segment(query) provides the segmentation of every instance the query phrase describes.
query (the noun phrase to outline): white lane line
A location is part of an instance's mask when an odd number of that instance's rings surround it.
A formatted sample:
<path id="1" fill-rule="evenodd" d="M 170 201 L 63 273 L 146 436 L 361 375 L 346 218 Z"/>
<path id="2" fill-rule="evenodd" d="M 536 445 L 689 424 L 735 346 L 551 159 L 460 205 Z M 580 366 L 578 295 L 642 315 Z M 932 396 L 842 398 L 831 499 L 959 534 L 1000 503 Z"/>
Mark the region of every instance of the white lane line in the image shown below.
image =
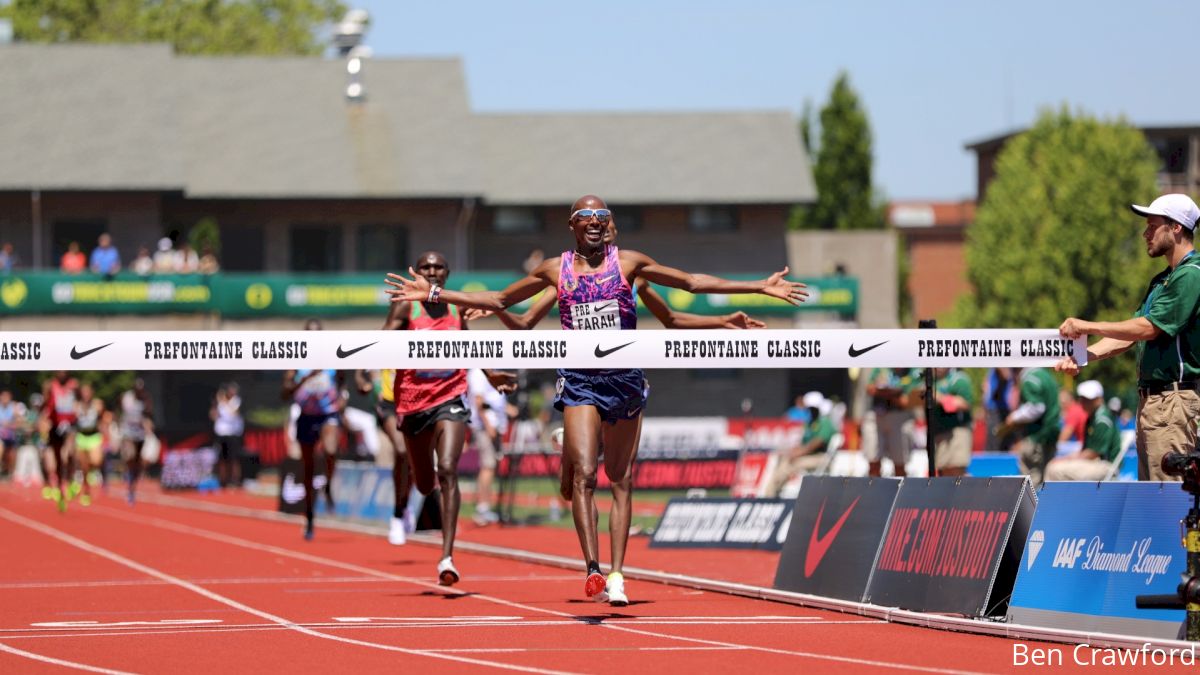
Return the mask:
<path id="1" fill-rule="evenodd" d="M 141 516 L 135 517 L 108 507 L 93 507 L 93 512 L 101 512 L 126 520 L 251 549 L 308 561 L 362 574 L 375 575 L 382 578 L 411 583 L 447 594 L 468 595 L 474 598 L 529 612 L 541 613 L 574 619 L 575 615 L 541 607 L 527 605 L 490 596 L 442 586 L 420 580 L 403 578 L 389 573 L 337 560 L 294 551 L 217 532 L 180 524 L 160 518 Z M 739 647 L 761 652 L 874 667 L 946 674 L 980 675 L 978 671 L 968 671 L 939 668 L 818 653 L 788 650 L 685 637 L 666 633 L 657 633 L 624 627 L 614 622 L 602 621 L 598 625 L 608 629 L 654 637 L 728 648 Z"/>
<path id="2" fill-rule="evenodd" d="M 137 586 L 161 586 L 170 584 L 160 580 L 143 579 L 139 580 L 114 580 L 43 582 L 26 582 L 0 583 L 0 590 L 41 589 L 62 589 Z M 246 585 L 261 584 L 265 585 L 307 583 L 319 584 L 326 583 L 350 583 L 379 582 L 376 577 L 330 577 L 320 578 L 304 577 L 282 578 L 234 578 L 186 579 L 192 583 L 212 585 Z"/>
<path id="3" fill-rule="evenodd" d="M 4 644 L 0 644 L 0 651 L 36 661 L 90 672 L 103 673 L 111 675 L 134 675 L 126 671 L 113 670 L 46 656 L 18 649 Z"/>
<path id="4" fill-rule="evenodd" d="M 451 655 L 437 654 L 383 644 L 363 641 L 323 633 L 306 628 L 281 617 L 259 610 L 113 552 L 19 515 L 4 508 L 0 508 L 0 517 L 51 537 L 75 547 L 102 557 L 145 574 L 168 582 L 214 601 L 234 608 L 310 636 L 343 643 L 419 656 L 448 660 L 502 669 L 558 675 L 562 672 L 508 664 Z"/>

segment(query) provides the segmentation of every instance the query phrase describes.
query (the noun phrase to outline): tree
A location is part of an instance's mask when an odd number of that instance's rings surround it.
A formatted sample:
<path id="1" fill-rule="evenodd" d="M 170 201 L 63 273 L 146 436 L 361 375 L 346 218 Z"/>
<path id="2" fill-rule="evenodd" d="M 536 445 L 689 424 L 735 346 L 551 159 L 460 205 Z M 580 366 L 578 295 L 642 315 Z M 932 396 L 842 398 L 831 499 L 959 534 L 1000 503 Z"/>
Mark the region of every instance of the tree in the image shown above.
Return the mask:
<path id="1" fill-rule="evenodd" d="M 829 101 L 820 111 L 820 141 L 815 151 L 809 144 L 812 135 L 808 105 L 800 124 L 800 132 L 814 163 L 813 171 L 818 200 L 812 207 L 802 210 L 792 221 L 794 226 L 811 229 L 882 229 L 885 223 L 883 206 L 874 193 L 872 186 L 872 141 L 868 119 L 857 95 L 851 87 L 848 75 L 844 72 L 839 75 L 832 88 Z"/>
<path id="2" fill-rule="evenodd" d="M 1142 221 L 1129 211 L 1129 203 L 1146 203 L 1156 195 L 1157 156 L 1140 131 L 1123 121 L 1101 121 L 1082 113 L 1074 114 L 1065 108 L 1042 113 L 1032 128 L 1008 141 L 996 159 L 995 174 L 966 238 L 967 276 L 975 291 L 958 302 L 951 321 L 955 325 L 984 328 L 1053 328 L 1069 315 L 1096 320 L 1124 320 L 1133 314 L 1152 275 L 1166 264 L 1148 257 L 1141 237 Z M 1088 378 L 1100 379 L 1110 391 L 1131 384 L 1136 360 L 1127 354 L 1104 361 L 1085 371 Z"/>
<path id="3" fill-rule="evenodd" d="M 0 6 L 0 18 L 11 18 L 15 40 L 30 42 L 70 42 L 117 43 L 168 42 L 180 54 L 319 55 L 326 47 L 316 32 L 322 25 L 340 19 L 347 7 L 337 0 L 14 0 L 6 6 Z"/>
<path id="4" fill-rule="evenodd" d="M 210 252 L 215 256 L 219 256 L 221 251 L 221 240 L 219 227 L 217 221 L 211 217 L 204 217 L 197 221 L 188 232 L 188 242 L 193 249 L 201 254 Z"/>

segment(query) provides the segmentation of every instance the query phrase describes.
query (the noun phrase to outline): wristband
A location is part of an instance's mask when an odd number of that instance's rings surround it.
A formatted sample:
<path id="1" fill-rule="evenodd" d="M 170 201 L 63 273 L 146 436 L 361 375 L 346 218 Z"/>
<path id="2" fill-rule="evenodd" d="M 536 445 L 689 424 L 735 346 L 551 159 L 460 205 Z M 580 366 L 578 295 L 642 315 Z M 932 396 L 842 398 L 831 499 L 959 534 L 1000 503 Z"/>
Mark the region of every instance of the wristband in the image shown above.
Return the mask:
<path id="1" fill-rule="evenodd" d="M 428 303 L 436 304 L 440 302 L 440 295 L 442 288 L 436 285 L 432 285 L 430 289 L 429 294 L 427 300 Z"/>

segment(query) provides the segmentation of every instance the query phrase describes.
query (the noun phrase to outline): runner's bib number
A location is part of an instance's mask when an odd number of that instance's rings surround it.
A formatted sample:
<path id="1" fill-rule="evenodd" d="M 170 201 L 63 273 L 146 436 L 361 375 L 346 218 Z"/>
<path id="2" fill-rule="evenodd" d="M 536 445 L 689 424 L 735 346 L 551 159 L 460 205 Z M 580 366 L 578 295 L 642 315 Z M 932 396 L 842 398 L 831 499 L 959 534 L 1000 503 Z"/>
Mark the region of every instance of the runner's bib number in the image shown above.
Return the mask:
<path id="1" fill-rule="evenodd" d="M 619 304 L 617 300 L 609 300 L 596 302 L 578 303 L 571 305 L 572 326 L 576 330 L 620 330 Z"/>

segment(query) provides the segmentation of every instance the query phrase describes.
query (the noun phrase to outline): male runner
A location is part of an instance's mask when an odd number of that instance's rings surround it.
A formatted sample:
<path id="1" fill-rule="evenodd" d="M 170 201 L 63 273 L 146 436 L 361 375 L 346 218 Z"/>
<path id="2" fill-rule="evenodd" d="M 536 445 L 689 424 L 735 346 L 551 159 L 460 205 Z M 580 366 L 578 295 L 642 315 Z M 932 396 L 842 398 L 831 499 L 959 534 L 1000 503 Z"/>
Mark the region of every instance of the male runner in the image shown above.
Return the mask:
<path id="1" fill-rule="evenodd" d="M 48 445 L 56 487 L 51 488 L 50 498 L 56 502 L 60 512 L 65 512 L 69 500 L 75 496 L 76 487 L 71 484 L 74 468 L 74 444 L 77 414 L 76 404 L 78 387 L 78 382 L 65 371 L 57 371 L 52 379 L 46 381 L 43 386 L 44 403 L 43 408 L 43 416 L 49 422 Z"/>

